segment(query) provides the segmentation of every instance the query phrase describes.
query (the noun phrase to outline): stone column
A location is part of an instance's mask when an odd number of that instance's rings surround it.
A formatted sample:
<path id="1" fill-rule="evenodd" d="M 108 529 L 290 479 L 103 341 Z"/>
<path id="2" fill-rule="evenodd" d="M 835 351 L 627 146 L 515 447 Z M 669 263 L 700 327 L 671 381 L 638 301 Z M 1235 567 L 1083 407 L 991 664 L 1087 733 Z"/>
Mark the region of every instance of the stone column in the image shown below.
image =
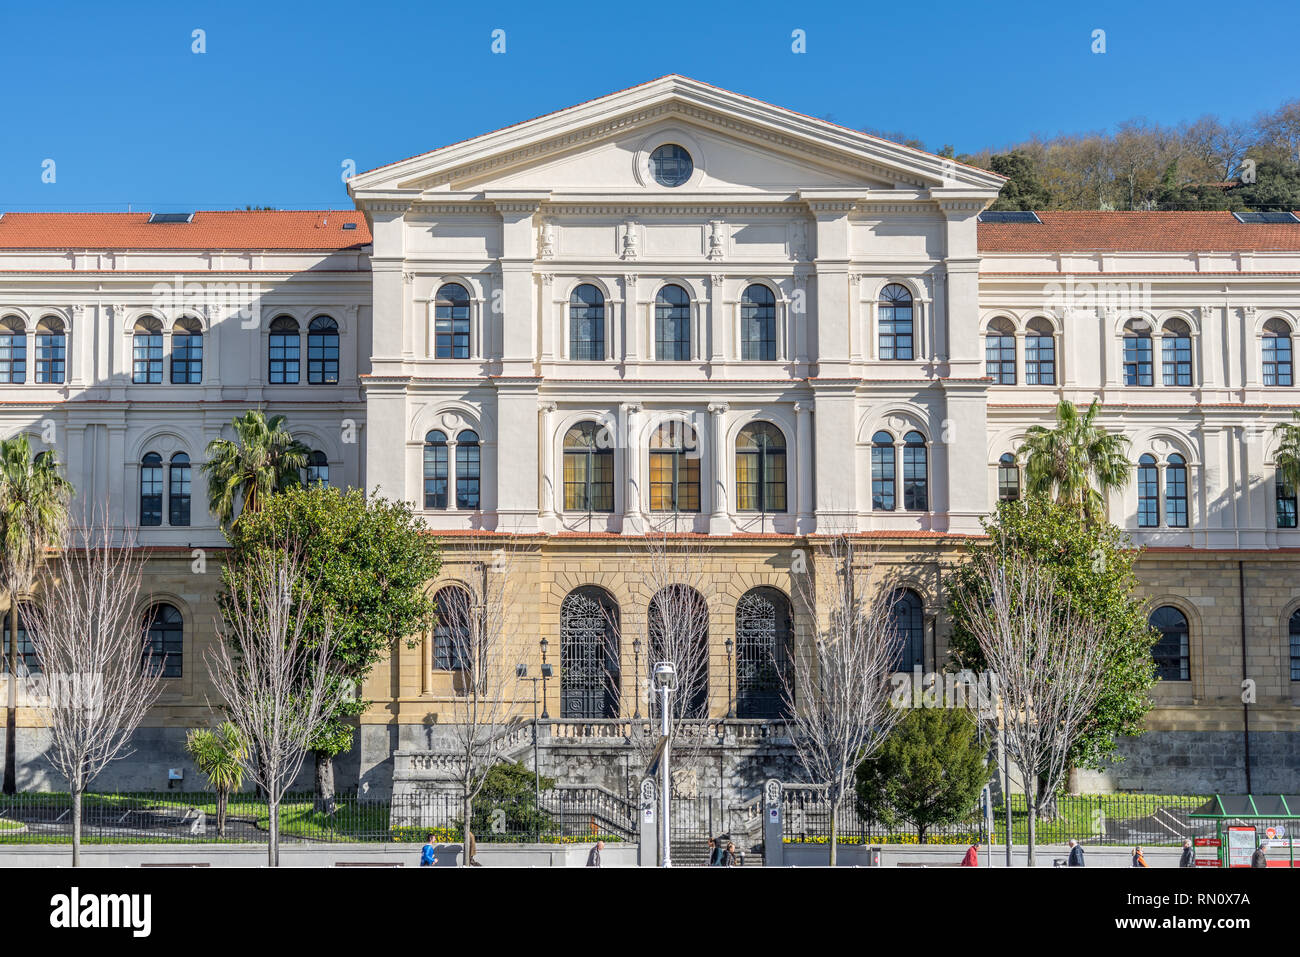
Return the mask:
<path id="1" fill-rule="evenodd" d="M 712 506 L 709 524 L 709 534 L 730 534 L 731 524 L 727 509 L 726 428 L 726 417 L 729 407 L 727 403 L 709 403 L 708 410 L 711 414 L 712 425 L 710 439 L 712 450 L 711 460 L 712 476 Z"/>
<path id="2" fill-rule="evenodd" d="M 639 438 L 641 405 L 637 403 L 624 403 L 619 407 L 620 421 L 620 434 L 616 437 L 623 447 L 623 520 L 622 527 L 624 532 L 640 533 L 644 527 L 640 489 L 640 451 Z"/>
<path id="3" fill-rule="evenodd" d="M 812 514 L 814 498 L 813 493 L 813 459 L 811 418 L 812 406 L 807 402 L 797 402 L 794 406 L 796 417 L 796 432 L 795 437 L 797 469 L 796 474 L 796 532 L 801 533 L 811 532 L 813 528 Z"/>
<path id="4" fill-rule="evenodd" d="M 541 432 L 540 436 L 541 450 L 541 460 L 540 491 L 541 501 L 540 515 L 544 523 L 550 524 L 555 518 L 555 481 L 553 439 L 553 416 L 558 404 L 548 401 L 540 404 Z"/>

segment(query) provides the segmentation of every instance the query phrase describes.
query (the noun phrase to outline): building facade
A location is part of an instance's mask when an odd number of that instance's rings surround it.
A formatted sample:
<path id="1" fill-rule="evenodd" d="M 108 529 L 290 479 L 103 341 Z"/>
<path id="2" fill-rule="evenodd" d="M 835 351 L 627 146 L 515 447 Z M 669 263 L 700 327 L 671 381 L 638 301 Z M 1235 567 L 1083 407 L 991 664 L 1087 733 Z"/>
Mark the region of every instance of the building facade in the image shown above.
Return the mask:
<path id="1" fill-rule="evenodd" d="M 1291 349 L 1300 312 L 1300 224 L 1240 222 L 1229 213 L 1053 213 L 980 222 L 1003 182 L 999 176 L 672 75 L 353 177 L 349 212 L 195 214 L 189 222 L 146 222 L 147 214 L 9 214 L 0 220 L 0 415 L 6 436 L 22 431 L 58 453 L 83 500 L 103 500 L 151 552 L 159 640 L 184 651 L 129 780 L 142 788 L 183 762 L 183 729 L 207 720 L 201 646 L 212 639 L 216 570 L 195 571 L 197 552 L 222 546 L 197 473 L 206 443 L 248 407 L 285 414 L 292 431 L 318 452 L 311 477 L 410 500 L 445 545 L 440 601 L 473 575 L 476 551 L 508 537 L 519 544 L 515 658 L 535 669 L 546 638 L 557 673 L 546 689 L 548 751 L 575 774 L 619 790 L 634 770 L 618 766 L 617 721 L 639 714 L 646 679 L 628 629 L 611 660 L 600 661 L 601 622 L 650 602 L 635 551 L 655 532 L 692 533 L 702 549 L 692 582 L 709 629 L 706 706 L 743 789 L 789 757 L 757 731 L 776 706 L 746 656 L 806 633 L 791 575 L 823 534 L 847 530 L 870 542 L 878 576 L 901 588 L 899 667 L 935 671 L 947 661 L 943 576 L 1000 497 L 1018 496 L 1024 479 L 1011 456 L 1033 424 L 1050 424 L 1058 401 L 1101 402 L 1103 425 L 1131 438 L 1135 480 L 1108 501 L 1109 516 L 1146 549 L 1138 569 L 1160 640 L 1149 732 L 1123 746 L 1128 759 L 1091 785 L 1183 791 L 1244 787 L 1247 720 L 1253 788 L 1279 791 L 1300 772 L 1300 543 L 1294 492 L 1276 480 L 1273 428 L 1297 407 Z M 371 701 L 343 776 L 381 792 L 420 780 L 441 749 L 437 728 L 456 716 L 455 667 L 437 630 L 395 648 L 362 689 Z M 522 684 L 514 704 L 530 717 L 535 688 Z M 28 783 L 42 783 L 40 767 L 24 760 Z"/>

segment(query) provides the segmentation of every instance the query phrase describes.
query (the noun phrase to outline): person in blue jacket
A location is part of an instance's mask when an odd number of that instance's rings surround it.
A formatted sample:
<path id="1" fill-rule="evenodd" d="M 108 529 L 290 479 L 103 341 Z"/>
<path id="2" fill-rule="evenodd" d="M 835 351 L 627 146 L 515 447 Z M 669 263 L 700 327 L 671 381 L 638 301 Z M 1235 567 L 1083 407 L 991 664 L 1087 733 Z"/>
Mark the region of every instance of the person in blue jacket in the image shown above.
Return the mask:
<path id="1" fill-rule="evenodd" d="M 436 866 L 437 862 L 434 845 L 435 834 L 429 832 L 426 842 L 421 851 L 420 864 L 421 867 L 432 866 Z"/>

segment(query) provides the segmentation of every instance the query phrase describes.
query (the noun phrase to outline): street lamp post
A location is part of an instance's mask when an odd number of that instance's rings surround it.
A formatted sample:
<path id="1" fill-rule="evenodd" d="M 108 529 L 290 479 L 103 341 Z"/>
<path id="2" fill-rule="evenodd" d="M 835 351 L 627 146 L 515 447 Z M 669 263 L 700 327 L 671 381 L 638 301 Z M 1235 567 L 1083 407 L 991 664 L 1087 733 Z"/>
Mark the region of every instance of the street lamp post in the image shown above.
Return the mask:
<path id="1" fill-rule="evenodd" d="M 672 661 L 661 661 L 656 664 L 654 670 L 654 683 L 661 696 L 661 733 L 664 744 L 660 766 L 661 804 L 661 829 L 662 867 L 671 867 L 670 836 L 671 779 L 670 766 L 671 694 L 676 684 L 675 667 Z"/>
<path id="2" fill-rule="evenodd" d="M 533 703 L 532 742 L 535 778 L 535 821 L 540 821 L 540 769 L 538 747 L 537 681 L 540 679 L 536 677 L 529 677 L 527 673 L 527 664 L 519 663 L 516 667 L 517 677 L 531 682 L 533 686 Z M 540 835 L 536 833 L 537 842 L 540 843 Z"/>
<path id="3" fill-rule="evenodd" d="M 732 654 L 734 645 L 732 640 L 729 636 L 724 642 L 727 659 L 728 703 L 727 718 L 734 718 L 734 713 L 732 687 Z"/>
<path id="4" fill-rule="evenodd" d="M 541 663 L 542 697 L 542 711 L 541 718 L 545 720 L 549 720 L 549 715 L 547 709 L 547 697 L 546 680 L 551 674 L 551 668 L 547 663 L 547 653 L 549 646 L 547 639 L 543 637 L 540 641 Z"/>
<path id="5" fill-rule="evenodd" d="M 641 642 L 639 638 L 634 638 L 633 644 L 634 658 L 634 683 L 635 713 L 634 718 L 638 720 L 641 719 L 640 706 L 639 665 L 641 646 Z"/>

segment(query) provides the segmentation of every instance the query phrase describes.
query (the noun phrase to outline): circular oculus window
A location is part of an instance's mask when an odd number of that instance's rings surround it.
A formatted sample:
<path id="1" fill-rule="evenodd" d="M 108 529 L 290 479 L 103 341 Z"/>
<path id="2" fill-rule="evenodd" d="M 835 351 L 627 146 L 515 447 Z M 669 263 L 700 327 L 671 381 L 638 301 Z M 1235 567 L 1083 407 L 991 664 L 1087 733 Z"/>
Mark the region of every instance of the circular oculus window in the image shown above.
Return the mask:
<path id="1" fill-rule="evenodd" d="M 689 180 L 694 170 L 694 165 L 690 153 L 678 144 L 665 144 L 657 148 L 650 154 L 649 163 L 651 173 L 654 179 L 659 185 L 670 188 L 680 186 Z"/>

